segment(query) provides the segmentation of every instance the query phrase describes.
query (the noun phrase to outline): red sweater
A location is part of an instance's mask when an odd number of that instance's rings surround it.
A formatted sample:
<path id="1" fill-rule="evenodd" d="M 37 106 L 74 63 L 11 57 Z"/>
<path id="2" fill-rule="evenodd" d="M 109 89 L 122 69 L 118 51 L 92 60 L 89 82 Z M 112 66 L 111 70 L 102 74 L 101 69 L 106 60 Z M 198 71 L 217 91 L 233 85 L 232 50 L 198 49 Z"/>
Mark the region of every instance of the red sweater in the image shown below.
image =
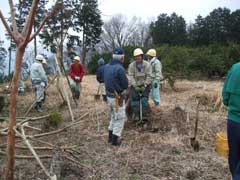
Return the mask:
<path id="1" fill-rule="evenodd" d="M 81 77 L 80 78 L 80 83 L 81 82 L 83 78 L 83 76 L 84 76 L 86 72 L 84 66 L 81 64 L 75 65 L 77 64 L 71 64 L 70 69 L 70 74 L 71 78 L 76 82 L 79 82 L 78 80 L 75 80 L 75 76 Z"/>

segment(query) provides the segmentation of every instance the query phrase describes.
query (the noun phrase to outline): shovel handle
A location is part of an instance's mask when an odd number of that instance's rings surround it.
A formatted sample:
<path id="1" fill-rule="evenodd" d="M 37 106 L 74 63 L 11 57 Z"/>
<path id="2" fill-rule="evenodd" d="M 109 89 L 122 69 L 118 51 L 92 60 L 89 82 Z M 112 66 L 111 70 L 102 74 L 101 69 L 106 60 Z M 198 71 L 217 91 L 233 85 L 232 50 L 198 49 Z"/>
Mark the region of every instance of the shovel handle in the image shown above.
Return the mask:
<path id="1" fill-rule="evenodd" d="M 200 105 L 199 101 L 197 102 L 196 115 L 195 127 L 194 132 L 194 139 L 196 139 L 198 126 L 199 116 L 199 103 Z"/>

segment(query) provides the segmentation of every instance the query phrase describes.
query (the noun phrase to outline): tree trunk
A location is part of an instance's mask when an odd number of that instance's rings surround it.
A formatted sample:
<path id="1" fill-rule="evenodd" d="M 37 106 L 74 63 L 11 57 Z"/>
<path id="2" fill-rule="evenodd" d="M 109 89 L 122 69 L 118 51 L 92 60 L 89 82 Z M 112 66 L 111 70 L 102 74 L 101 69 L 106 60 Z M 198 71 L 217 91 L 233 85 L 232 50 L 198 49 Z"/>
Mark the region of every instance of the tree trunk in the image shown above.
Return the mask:
<path id="1" fill-rule="evenodd" d="M 85 62 L 86 54 L 85 41 L 85 35 L 84 26 L 83 29 L 83 36 L 82 40 L 83 38 L 82 43 L 82 63 L 85 67 L 86 66 Z"/>
<path id="2" fill-rule="evenodd" d="M 16 62 L 14 75 L 12 80 L 12 84 L 10 104 L 10 113 L 8 131 L 7 144 L 7 162 L 5 172 L 5 180 L 13 180 L 14 178 L 15 155 L 15 132 L 13 128 L 16 124 L 16 108 L 17 100 L 18 86 L 18 82 L 21 70 L 22 63 L 22 59 L 25 51 L 25 47 L 17 47 L 16 58 Z"/>
<path id="3" fill-rule="evenodd" d="M 34 38 L 34 54 L 36 58 L 37 55 L 37 44 L 36 35 Z M 34 34 L 36 31 L 36 27 L 34 22 Z"/>

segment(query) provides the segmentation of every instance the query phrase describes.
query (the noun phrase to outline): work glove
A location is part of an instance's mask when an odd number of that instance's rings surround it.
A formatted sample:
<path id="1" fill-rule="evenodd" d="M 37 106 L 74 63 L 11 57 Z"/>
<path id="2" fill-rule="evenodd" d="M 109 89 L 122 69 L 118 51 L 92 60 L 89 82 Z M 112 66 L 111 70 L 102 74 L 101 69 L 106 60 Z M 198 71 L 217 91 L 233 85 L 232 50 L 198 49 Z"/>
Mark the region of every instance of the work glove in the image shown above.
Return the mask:
<path id="1" fill-rule="evenodd" d="M 45 82 L 41 82 L 40 84 L 42 87 L 46 87 L 46 86 Z"/>
<path id="2" fill-rule="evenodd" d="M 135 87 L 135 90 L 139 93 L 143 93 L 145 89 L 145 87 L 143 86 L 139 86 Z"/>
<path id="3" fill-rule="evenodd" d="M 153 85 L 154 88 L 158 88 L 158 83 L 156 82 L 154 82 Z"/>
<path id="4" fill-rule="evenodd" d="M 75 76 L 75 79 L 76 81 L 80 81 L 80 77 L 79 76 Z"/>

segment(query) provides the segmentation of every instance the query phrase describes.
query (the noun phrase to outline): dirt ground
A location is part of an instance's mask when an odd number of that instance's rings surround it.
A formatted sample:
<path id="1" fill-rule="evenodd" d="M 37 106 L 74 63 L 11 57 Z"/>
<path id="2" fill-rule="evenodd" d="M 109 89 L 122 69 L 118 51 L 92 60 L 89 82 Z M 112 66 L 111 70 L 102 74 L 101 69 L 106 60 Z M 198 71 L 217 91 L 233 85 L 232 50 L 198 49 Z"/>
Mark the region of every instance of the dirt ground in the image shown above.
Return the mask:
<path id="1" fill-rule="evenodd" d="M 76 121 L 87 112 L 88 114 L 81 121 L 80 123 L 65 130 L 59 133 L 39 138 L 35 138 L 46 142 L 45 144 L 35 141 L 30 141 L 34 147 L 57 145 L 60 147 L 72 147 L 71 153 L 60 151 L 60 156 L 65 155 L 70 158 L 62 158 L 61 163 L 61 179 L 68 180 L 182 180 L 231 180 L 228 168 L 227 160 L 216 153 L 215 148 L 216 133 L 222 131 L 226 131 L 226 109 L 215 110 L 214 105 L 223 83 L 219 81 L 197 81 L 193 82 L 185 80 L 177 81 L 176 86 L 177 91 L 173 91 L 168 85 L 164 84 L 161 91 L 161 107 L 152 111 L 149 123 L 141 127 L 134 122 L 127 121 L 123 132 L 122 143 L 120 147 L 114 147 L 108 144 L 107 140 L 108 134 L 107 126 L 109 121 L 108 112 L 108 107 L 103 101 L 94 101 L 94 95 L 97 91 L 97 83 L 94 76 L 87 76 L 82 83 L 82 94 L 77 108 L 72 100 L 73 113 Z M 72 123 L 67 106 L 61 105 L 63 101 L 60 96 L 55 85 L 51 85 L 47 91 L 47 97 L 45 105 L 46 112 L 40 114 L 33 110 L 30 112 L 29 117 L 44 115 L 54 111 L 61 113 L 63 120 L 57 128 L 59 129 Z M 43 171 L 34 159 L 17 159 L 15 174 L 17 180 L 43 180 L 47 179 Z M 204 100 L 199 107 L 199 125 L 197 139 L 200 144 L 200 150 L 196 153 L 190 145 L 190 139 L 193 135 L 197 103 L 196 97 Z M 18 96 L 18 117 L 22 117 L 35 97 L 32 91 Z M 42 129 L 41 131 L 45 132 L 56 129 L 44 129 L 43 122 L 31 122 L 30 125 Z M 5 160 L 4 156 L 0 156 L 0 179 L 3 179 L 3 172 Z M 53 155 L 52 149 L 36 150 L 39 155 Z M 31 155 L 28 150 L 22 148 L 17 148 L 16 155 Z M 49 171 L 52 158 L 44 158 L 43 162 Z M 6 143 L 6 137 L 1 134 L 0 139 L 1 144 Z M 37 134 L 40 132 L 33 130 L 27 130 L 27 134 Z M 7 107 L 0 116 L 7 116 Z M 5 146 L 0 146 L 0 150 L 5 152 Z M 25 146 L 20 140 L 16 145 Z M 5 123 L 0 123 L 2 127 Z"/>

